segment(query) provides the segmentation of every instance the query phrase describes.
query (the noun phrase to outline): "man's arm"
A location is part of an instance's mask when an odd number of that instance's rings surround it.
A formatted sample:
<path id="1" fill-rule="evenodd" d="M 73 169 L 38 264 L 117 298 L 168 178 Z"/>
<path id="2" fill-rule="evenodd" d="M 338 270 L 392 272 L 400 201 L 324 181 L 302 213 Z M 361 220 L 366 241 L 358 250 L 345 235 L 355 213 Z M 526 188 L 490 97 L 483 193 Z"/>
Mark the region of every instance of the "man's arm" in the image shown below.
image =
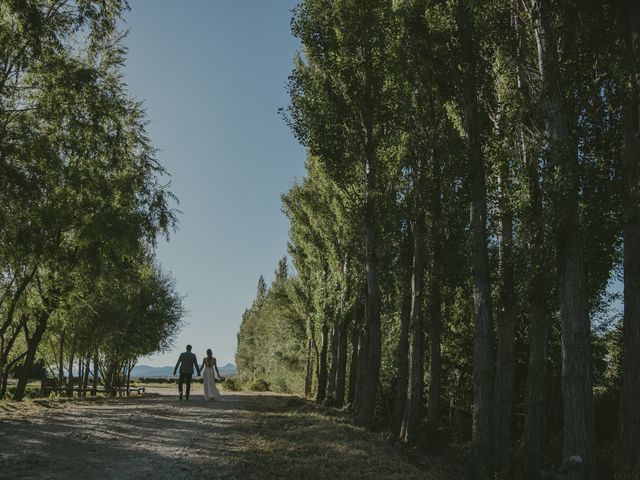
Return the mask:
<path id="1" fill-rule="evenodd" d="M 181 354 L 176 364 L 173 372 L 173 376 L 175 376 L 178 369 L 180 365 L 182 359 L 182 355 Z"/>
<path id="2" fill-rule="evenodd" d="M 194 353 L 194 357 L 195 365 L 197 371 L 197 375 L 199 376 L 201 375 L 201 371 L 198 363 L 197 358 Z"/>

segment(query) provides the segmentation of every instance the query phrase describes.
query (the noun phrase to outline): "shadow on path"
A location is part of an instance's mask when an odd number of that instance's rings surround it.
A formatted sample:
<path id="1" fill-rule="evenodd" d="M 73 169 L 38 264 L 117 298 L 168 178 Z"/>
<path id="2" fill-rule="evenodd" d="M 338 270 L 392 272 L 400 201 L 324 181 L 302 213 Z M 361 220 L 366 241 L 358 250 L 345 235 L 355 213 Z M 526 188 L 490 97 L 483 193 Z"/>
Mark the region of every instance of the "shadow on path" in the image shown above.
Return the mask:
<path id="1" fill-rule="evenodd" d="M 225 394 L 220 402 L 207 402 L 197 394 L 188 402 L 178 402 L 174 395 L 87 402 L 69 402 L 57 408 L 42 408 L 26 415 L 0 415 L 0 479 L 190 479 L 371 478 L 458 478 L 445 476 L 431 476 L 428 470 L 409 464 L 394 447 L 355 427 L 343 416 L 332 410 L 322 409 L 288 396 L 244 394 Z"/>

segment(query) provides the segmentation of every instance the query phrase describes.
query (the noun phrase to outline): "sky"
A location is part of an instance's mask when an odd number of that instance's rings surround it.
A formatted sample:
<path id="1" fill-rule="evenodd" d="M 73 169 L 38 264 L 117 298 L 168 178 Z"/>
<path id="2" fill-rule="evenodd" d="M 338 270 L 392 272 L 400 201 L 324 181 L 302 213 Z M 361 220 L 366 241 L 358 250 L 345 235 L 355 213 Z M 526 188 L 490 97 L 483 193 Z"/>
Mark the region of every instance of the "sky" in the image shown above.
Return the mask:
<path id="1" fill-rule="evenodd" d="M 160 241 L 157 256 L 164 270 L 171 271 L 188 311 L 184 328 L 174 339 L 174 347 L 166 353 L 140 359 L 139 364 L 159 366 L 172 365 L 188 342 L 200 358 L 211 347 L 220 365 L 233 361 L 241 315 L 254 299 L 259 274 L 271 281 L 279 258 L 286 254 L 288 222 L 281 210 L 280 195 L 287 191 L 295 180 L 303 177 L 305 152 L 278 114 L 278 108 L 288 106 L 286 83 L 299 44 L 290 32 L 291 9 L 297 2 L 289 0 L 130 0 L 131 11 L 126 13 L 123 27 L 129 30 L 126 44 L 129 49 L 125 80 L 133 97 L 144 102 L 149 122 L 148 133 L 158 152 L 157 157 L 170 173 L 171 189 L 179 199 L 179 226 L 168 242 Z"/>

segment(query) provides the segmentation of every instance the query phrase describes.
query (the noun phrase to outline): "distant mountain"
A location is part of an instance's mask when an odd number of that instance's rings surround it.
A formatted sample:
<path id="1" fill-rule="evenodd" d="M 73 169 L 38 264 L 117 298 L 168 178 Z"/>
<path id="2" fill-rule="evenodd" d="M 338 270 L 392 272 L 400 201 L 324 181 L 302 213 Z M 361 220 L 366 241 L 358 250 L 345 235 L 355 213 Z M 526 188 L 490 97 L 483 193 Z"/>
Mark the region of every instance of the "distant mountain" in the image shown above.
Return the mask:
<path id="1" fill-rule="evenodd" d="M 171 377 L 173 373 L 173 367 L 168 366 L 162 367 L 157 367 L 142 365 L 136 365 L 132 371 L 131 376 L 135 378 L 154 378 Z"/>
<path id="2" fill-rule="evenodd" d="M 228 363 L 222 366 L 218 366 L 218 369 L 221 375 L 232 375 L 236 373 L 236 368 L 234 364 L 232 363 Z"/>
<path id="3" fill-rule="evenodd" d="M 144 365 L 138 365 L 133 368 L 131 376 L 134 378 L 164 378 L 173 376 L 173 366 L 156 367 Z M 236 370 L 235 365 L 231 363 L 217 367 L 222 376 L 230 376 L 234 374 Z"/>

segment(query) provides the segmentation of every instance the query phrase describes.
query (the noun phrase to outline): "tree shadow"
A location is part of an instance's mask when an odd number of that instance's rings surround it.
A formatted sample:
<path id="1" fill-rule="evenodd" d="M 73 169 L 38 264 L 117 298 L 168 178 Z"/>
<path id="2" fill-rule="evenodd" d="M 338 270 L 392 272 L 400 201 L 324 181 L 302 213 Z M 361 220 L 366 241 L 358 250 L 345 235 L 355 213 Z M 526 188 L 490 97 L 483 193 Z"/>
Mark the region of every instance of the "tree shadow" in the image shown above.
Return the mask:
<path id="1" fill-rule="evenodd" d="M 188 479 L 226 478 L 230 479 L 331 478 L 457 478 L 445 476 L 430 476 L 430 472 L 407 462 L 402 452 L 375 434 L 364 432 L 335 410 L 318 407 L 295 397 L 273 394 L 248 395 L 225 393 L 221 401 L 208 402 L 196 394 L 189 402 L 178 402 L 176 397 L 163 396 L 112 400 L 103 402 L 80 402 L 70 408 L 44 409 L 40 414 L 16 418 L 0 419 L 0 478 L 51 479 L 85 478 Z"/>

